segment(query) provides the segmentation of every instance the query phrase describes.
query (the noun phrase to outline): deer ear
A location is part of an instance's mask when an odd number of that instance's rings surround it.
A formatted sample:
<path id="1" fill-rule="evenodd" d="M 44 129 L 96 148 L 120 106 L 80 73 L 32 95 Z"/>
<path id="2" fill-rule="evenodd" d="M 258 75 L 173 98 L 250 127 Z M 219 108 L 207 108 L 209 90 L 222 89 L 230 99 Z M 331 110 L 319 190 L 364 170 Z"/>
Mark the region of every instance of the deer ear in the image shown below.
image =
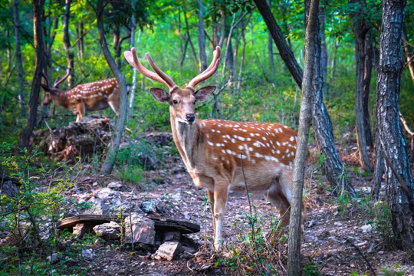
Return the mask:
<path id="1" fill-rule="evenodd" d="M 196 101 L 200 101 L 201 102 L 206 100 L 210 95 L 210 94 L 214 92 L 216 88 L 216 86 L 207 86 L 197 90 L 194 94 Z"/>
<path id="2" fill-rule="evenodd" d="M 168 102 L 169 98 L 169 93 L 164 90 L 160 88 L 150 88 L 150 90 L 151 94 L 155 97 L 157 101 L 162 102 Z"/>

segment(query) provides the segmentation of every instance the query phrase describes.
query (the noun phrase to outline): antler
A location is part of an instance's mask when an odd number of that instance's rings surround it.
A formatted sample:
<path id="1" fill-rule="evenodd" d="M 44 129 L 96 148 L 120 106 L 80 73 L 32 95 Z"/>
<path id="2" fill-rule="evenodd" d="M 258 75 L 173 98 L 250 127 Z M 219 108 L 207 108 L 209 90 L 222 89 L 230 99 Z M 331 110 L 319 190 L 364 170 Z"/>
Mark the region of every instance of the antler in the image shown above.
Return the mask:
<path id="1" fill-rule="evenodd" d="M 41 74 L 42 76 L 45 80 L 47 88 L 50 88 L 48 80 L 46 75 L 42 72 Z"/>
<path id="2" fill-rule="evenodd" d="M 168 86 L 170 92 L 174 90 L 174 89 L 178 87 L 171 78 L 158 68 L 154 63 L 149 55 L 150 54 L 146 54 L 146 57 L 150 65 L 154 70 L 156 73 L 153 72 L 147 69 L 143 66 L 141 64 L 138 59 L 135 48 L 133 47 L 130 51 L 126 51 L 125 50 L 124 55 L 127 61 L 137 70 L 142 74 L 154 80 L 162 83 Z"/>
<path id="3" fill-rule="evenodd" d="M 54 86 L 52 87 L 56 88 L 64 81 L 68 78 L 71 72 L 71 68 L 68 68 L 67 71 L 66 75 L 60 80 L 58 81 L 57 79 L 54 83 Z"/>
<path id="4" fill-rule="evenodd" d="M 191 80 L 187 86 L 187 88 L 194 90 L 195 85 L 196 85 L 200 82 L 208 78 L 213 75 L 216 71 L 217 70 L 220 59 L 221 50 L 219 46 L 217 46 L 216 49 L 213 54 L 213 59 L 210 65 L 205 71 L 201 73 L 197 76 Z"/>

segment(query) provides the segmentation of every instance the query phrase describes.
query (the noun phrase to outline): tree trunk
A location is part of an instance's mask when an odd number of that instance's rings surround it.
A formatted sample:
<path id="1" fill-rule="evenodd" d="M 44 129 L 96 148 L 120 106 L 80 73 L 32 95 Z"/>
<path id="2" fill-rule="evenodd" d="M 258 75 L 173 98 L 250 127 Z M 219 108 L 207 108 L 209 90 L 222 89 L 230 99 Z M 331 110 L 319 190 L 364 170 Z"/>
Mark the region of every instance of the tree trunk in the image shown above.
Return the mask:
<path id="1" fill-rule="evenodd" d="M 133 112 L 133 104 L 135 95 L 137 79 L 137 72 L 135 68 L 133 68 L 133 72 L 132 85 L 130 93 L 129 106 L 129 117 L 131 117 Z M 135 47 L 135 40 L 136 24 L 135 17 L 133 14 L 131 17 L 131 39 L 130 48 Z M 137 46 L 138 46 L 140 42 L 141 33 L 141 29 L 138 33 L 138 37 Z M 135 1 L 131 0 L 131 6 L 135 11 Z"/>
<path id="2" fill-rule="evenodd" d="M 312 0 L 310 5 L 309 18 L 306 29 L 305 62 L 305 67 L 303 79 L 302 97 L 299 122 L 298 138 L 298 142 L 295 160 L 294 159 L 293 182 L 289 230 L 288 251 L 288 275 L 291 276 L 301 275 L 300 251 L 301 245 L 302 213 L 302 200 L 306 162 L 308 138 L 312 118 L 313 88 L 312 86 L 313 80 L 315 56 L 314 56 L 316 45 L 315 36 L 318 31 L 317 22 L 319 0 Z"/>
<path id="3" fill-rule="evenodd" d="M 321 38 L 321 57 L 322 73 L 324 84 L 328 83 L 327 82 L 327 67 L 328 61 L 327 46 L 325 36 L 325 10 L 327 3 L 325 2 L 319 9 L 319 18 L 320 30 L 319 30 Z"/>
<path id="4" fill-rule="evenodd" d="M 379 65 L 377 71 L 377 120 L 379 131 L 379 137 L 381 148 L 377 148 L 377 152 L 383 149 L 385 154 L 391 159 L 392 164 L 405 182 L 412 194 L 414 191 L 414 186 L 407 155 L 399 117 L 399 101 L 400 85 L 402 69 L 402 51 L 401 47 L 402 31 L 402 25 L 404 21 L 404 12 L 406 4 L 406 0 L 384 0 L 382 3 L 382 22 L 380 42 L 380 56 Z M 399 183 L 388 164 L 384 162 L 386 190 L 386 200 L 391 212 L 391 222 L 394 234 L 397 240 L 397 246 L 408 250 L 412 250 L 412 243 L 414 240 L 414 232 L 410 225 L 411 214 L 406 196 L 404 195 Z"/>
<path id="5" fill-rule="evenodd" d="M 204 24 L 203 19 L 203 6 L 201 1 L 199 1 L 199 12 L 198 33 L 199 53 L 200 63 L 199 68 L 199 72 L 202 72 L 207 69 L 206 57 L 205 44 Z"/>
<path id="6" fill-rule="evenodd" d="M 14 11 L 15 40 L 16 56 L 16 61 L 18 80 L 18 95 L 19 107 L 21 111 L 21 115 L 23 119 L 26 115 L 25 105 L 24 88 L 24 78 L 22 60 L 20 41 L 20 28 L 19 11 L 18 6 L 19 0 L 15 0 L 13 1 Z"/>
<path id="7" fill-rule="evenodd" d="M 33 5 L 34 19 L 33 17 L 34 35 L 34 43 L 36 55 L 35 66 L 35 70 L 33 79 L 31 89 L 29 104 L 29 112 L 27 120 L 27 124 L 19 136 L 19 142 L 18 144 L 20 148 L 28 148 L 31 135 L 37 120 L 37 110 L 39 95 L 41 84 L 41 75 L 45 65 L 44 58 L 44 53 L 42 27 L 42 23 L 41 18 L 44 4 L 44 0 L 33 0 L 32 5 Z"/>
<path id="8" fill-rule="evenodd" d="M 333 129 L 329 114 L 324 103 L 323 78 L 322 74 L 321 53 L 321 41 L 319 27 L 319 21 L 316 27 L 318 30 L 315 36 L 315 45 L 314 56 L 315 60 L 313 66 L 313 78 L 314 100 L 314 104 L 312 109 L 313 115 L 313 121 L 312 123 L 314 128 L 316 141 L 321 152 L 325 158 L 324 167 L 326 176 L 330 184 L 334 189 L 334 193 L 338 194 L 347 190 L 351 196 L 355 196 L 355 191 L 349 180 L 346 176 L 345 168 L 341 162 L 334 143 Z M 305 2 L 307 4 L 311 3 Z"/>
<path id="9" fill-rule="evenodd" d="M 268 33 L 268 45 L 267 43 L 268 49 L 268 54 L 269 58 L 270 70 L 271 72 L 275 72 L 274 62 L 273 51 L 273 41 L 272 36 L 269 30 Z M 267 0 L 267 5 L 269 6 L 269 10 L 271 6 L 271 0 Z"/>
<path id="10" fill-rule="evenodd" d="M 364 0 L 350 0 L 349 3 L 357 5 L 359 7 L 358 11 L 352 14 L 352 20 L 355 36 L 355 50 L 356 72 L 356 91 L 355 95 L 356 102 L 355 106 L 356 118 L 357 142 L 360 164 L 363 170 L 367 172 L 372 172 L 373 170 L 369 156 L 367 151 L 368 143 L 372 146 L 372 142 L 367 142 L 366 129 L 370 129 L 369 121 L 364 116 L 369 116 L 368 112 L 364 112 L 368 107 L 368 102 L 363 102 L 368 100 L 369 92 L 369 85 L 371 74 L 372 64 L 372 60 L 370 60 L 371 64 L 368 64 L 366 50 L 372 50 L 364 44 L 368 41 L 367 36 L 370 36 L 370 27 L 368 22 L 363 18 L 364 14 Z M 368 125 L 366 125 L 367 121 L 368 121 Z"/>
<path id="11" fill-rule="evenodd" d="M 114 166 L 115 156 L 120 144 L 121 140 L 126 119 L 127 109 L 127 91 L 125 78 L 124 74 L 120 71 L 115 62 L 109 50 L 106 40 L 104 31 L 103 14 L 103 0 L 98 0 L 96 9 L 97 21 L 99 35 L 99 39 L 103 53 L 107 62 L 110 67 L 113 74 L 117 80 L 120 90 L 121 97 L 120 98 L 120 113 L 117 119 L 115 127 L 114 136 L 111 145 L 107 151 L 106 158 L 102 166 L 101 171 L 104 174 L 110 174 L 112 171 Z"/>
<path id="12" fill-rule="evenodd" d="M 188 20 L 187 18 L 185 10 L 184 13 L 184 17 L 186 25 L 186 30 L 187 38 L 190 44 L 192 50 L 196 65 L 199 67 L 199 65 L 197 55 L 193 44 L 191 40 L 191 35 L 190 37 L 189 28 Z"/>
<path id="13" fill-rule="evenodd" d="M 70 75 L 68 78 L 68 87 L 72 87 L 73 83 L 74 67 L 74 58 L 73 49 L 70 43 L 69 30 L 70 9 L 72 0 L 65 0 L 65 11 L 63 19 L 63 42 L 67 58 L 67 65 L 68 69 L 71 69 Z"/>

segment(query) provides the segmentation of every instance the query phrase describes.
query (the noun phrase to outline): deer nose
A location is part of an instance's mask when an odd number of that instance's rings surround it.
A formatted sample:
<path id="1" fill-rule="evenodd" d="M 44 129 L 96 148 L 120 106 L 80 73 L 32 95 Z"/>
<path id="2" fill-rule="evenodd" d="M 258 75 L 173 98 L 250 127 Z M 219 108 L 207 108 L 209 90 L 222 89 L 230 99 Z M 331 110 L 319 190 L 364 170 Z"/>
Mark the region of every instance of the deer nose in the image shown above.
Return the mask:
<path id="1" fill-rule="evenodd" d="M 196 118 L 194 114 L 186 114 L 186 118 L 189 123 L 191 124 L 195 121 L 195 117 Z"/>

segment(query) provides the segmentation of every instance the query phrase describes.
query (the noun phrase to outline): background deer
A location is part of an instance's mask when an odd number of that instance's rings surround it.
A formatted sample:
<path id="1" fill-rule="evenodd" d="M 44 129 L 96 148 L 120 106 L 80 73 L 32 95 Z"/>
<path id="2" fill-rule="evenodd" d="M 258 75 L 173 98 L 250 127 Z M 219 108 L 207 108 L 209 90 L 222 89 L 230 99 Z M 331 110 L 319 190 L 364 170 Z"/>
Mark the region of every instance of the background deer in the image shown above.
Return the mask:
<path id="1" fill-rule="evenodd" d="M 46 84 L 42 84 L 42 88 L 46 91 L 42 104 L 47 105 L 53 102 L 58 105 L 65 108 L 71 109 L 73 113 L 77 115 L 76 122 L 79 122 L 85 115 L 86 111 L 94 111 L 106 109 L 110 106 L 117 116 L 119 115 L 120 93 L 118 84 L 115 78 L 84 84 L 78 85 L 70 90 L 66 91 L 62 91 L 58 87 L 70 74 L 70 70 L 68 70 L 66 75 L 60 80 L 56 81 L 52 87 L 50 87 L 47 77 L 43 74 Z"/>
<path id="2" fill-rule="evenodd" d="M 190 81 L 184 89 L 180 89 L 168 76 L 155 65 L 150 56 L 146 53 L 146 58 L 155 73 L 142 66 L 138 60 L 135 48 L 125 52 L 125 57 L 130 64 L 145 76 L 169 86 L 169 92 L 159 88 L 151 88 L 150 92 L 160 102 L 167 102 L 170 107 L 170 118 L 173 138 L 184 163 L 196 186 L 206 188 L 213 217 L 213 226 L 215 235 L 214 246 L 218 251 L 222 237 L 221 232 L 229 189 L 244 191 L 246 182 L 249 192 L 260 192 L 266 195 L 269 201 L 278 208 L 281 217 L 280 224 L 284 227 L 289 223 L 293 162 L 295 157 L 297 133 L 288 127 L 280 124 L 272 123 L 242 123 L 216 119 L 202 120 L 196 119 L 195 112 L 195 103 L 199 101 L 205 101 L 211 93 L 215 91 L 216 86 L 207 86 L 195 91 L 195 85 L 208 78 L 214 74 L 218 67 L 220 58 L 220 48 L 216 47 L 212 62 L 206 70 Z M 243 177 L 242 165 L 246 179 Z"/>

